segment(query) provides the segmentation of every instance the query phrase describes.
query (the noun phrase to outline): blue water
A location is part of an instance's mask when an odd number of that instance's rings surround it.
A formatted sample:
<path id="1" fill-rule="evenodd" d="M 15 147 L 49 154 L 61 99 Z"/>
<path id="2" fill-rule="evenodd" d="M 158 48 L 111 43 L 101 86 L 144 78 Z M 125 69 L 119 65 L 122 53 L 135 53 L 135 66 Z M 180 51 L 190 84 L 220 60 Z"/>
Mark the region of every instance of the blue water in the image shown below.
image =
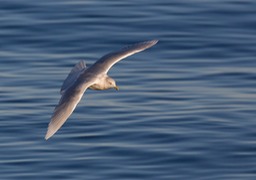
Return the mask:
<path id="1" fill-rule="evenodd" d="M 256 59 L 256 0 L 190 0 L 151 0 L 108 1 L 66 0 L 59 1 L 7 0 L 1 1 L 0 12 L 0 174 L 0 179 L 24 179 L 28 180 L 43 179 L 79 179 L 98 180 L 102 179 L 121 180 L 139 180 L 143 179 L 152 180 L 188 179 L 205 180 L 221 179 L 242 180 L 256 179 Z M 150 39 L 159 39 L 159 43 L 150 49 L 125 59 L 114 66 L 108 74 L 116 80 L 120 90 L 96 91 L 88 90 L 73 114 L 56 135 L 46 142 L 44 138 L 51 115 L 60 97 L 59 91 L 63 81 L 71 69 L 79 60 L 84 59 L 87 64 L 92 64 L 103 55 L 126 45 Z"/>

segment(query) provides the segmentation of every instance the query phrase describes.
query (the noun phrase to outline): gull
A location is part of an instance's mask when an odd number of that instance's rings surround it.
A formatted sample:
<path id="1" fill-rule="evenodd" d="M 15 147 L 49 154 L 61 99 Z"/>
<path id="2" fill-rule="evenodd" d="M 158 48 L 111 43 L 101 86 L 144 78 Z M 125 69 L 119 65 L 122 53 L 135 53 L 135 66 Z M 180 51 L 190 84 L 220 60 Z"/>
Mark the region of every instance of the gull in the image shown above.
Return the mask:
<path id="1" fill-rule="evenodd" d="M 119 89 L 114 79 L 107 75 L 108 71 L 114 64 L 123 59 L 129 56 L 142 51 L 155 45 L 159 40 L 152 40 L 134 44 L 113 52 L 109 53 L 102 57 L 91 66 L 87 68 L 83 60 L 78 62 L 71 71 L 68 76 L 64 81 L 60 91 L 61 97 L 58 104 L 55 109 L 51 118 L 45 138 L 47 140 L 57 132 L 62 126 L 72 113 L 81 99 L 84 93 L 88 88 L 94 90 L 104 90 L 108 89 L 113 88 L 117 90 Z"/>

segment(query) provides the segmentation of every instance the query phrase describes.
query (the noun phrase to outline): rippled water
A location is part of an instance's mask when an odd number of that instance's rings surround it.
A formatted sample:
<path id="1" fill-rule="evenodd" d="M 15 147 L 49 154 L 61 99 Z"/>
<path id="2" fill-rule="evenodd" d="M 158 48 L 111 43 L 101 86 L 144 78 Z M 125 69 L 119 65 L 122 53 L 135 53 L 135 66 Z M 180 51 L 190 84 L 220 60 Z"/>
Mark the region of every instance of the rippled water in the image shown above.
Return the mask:
<path id="1" fill-rule="evenodd" d="M 256 105 L 256 26 L 255 13 L 256 3 L 252 0 L 211 0 L 207 1 L 197 0 L 185 1 L 181 0 L 168 0 L 148 1 L 144 0 L 116 1 L 81 1 L 49 1 L 15 0 L 1 2 L 0 15 L 0 119 L 1 123 L 0 140 L 0 179 L 155 179 L 161 180 L 180 179 L 256 179 L 256 147 L 255 143 L 256 131 L 255 109 Z M 126 45 L 150 39 L 160 39 L 159 43 L 150 49 L 130 57 L 115 65 L 109 74 L 116 79 L 120 91 L 111 90 L 105 91 L 87 91 L 76 110 L 63 127 L 48 142 L 43 139 L 54 108 L 60 98 L 59 89 L 70 70 L 79 60 L 84 59 L 89 65 L 106 53 L 120 48 Z"/>

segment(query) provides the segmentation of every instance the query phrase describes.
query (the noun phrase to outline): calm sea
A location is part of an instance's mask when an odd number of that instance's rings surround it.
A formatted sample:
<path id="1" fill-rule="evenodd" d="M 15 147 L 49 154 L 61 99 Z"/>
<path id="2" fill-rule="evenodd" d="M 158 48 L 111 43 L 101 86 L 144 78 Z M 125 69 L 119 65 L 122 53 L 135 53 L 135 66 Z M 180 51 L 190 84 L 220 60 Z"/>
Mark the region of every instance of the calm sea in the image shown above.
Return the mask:
<path id="1" fill-rule="evenodd" d="M 127 1 L 79 0 L 40 1 L 28 0 L 2 0 L 0 8 L 0 179 L 7 180 L 85 179 L 92 180 L 209 180 L 221 179 L 240 180 L 256 180 L 256 23 L 256 1 L 250 0 L 131 0 Z M 72 115 L 60 130 L 48 141 L 43 140 L 53 111 L 60 97 L 59 91 L 63 81 L 73 66 L 83 58 L 89 66 L 105 54 L 129 44 L 152 39 L 159 39 L 159 44 L 145 51 L 127 58 L 114 66 L 108 74 L 116 80 L 120 90 L 94 91 L 88 90 Z"/>

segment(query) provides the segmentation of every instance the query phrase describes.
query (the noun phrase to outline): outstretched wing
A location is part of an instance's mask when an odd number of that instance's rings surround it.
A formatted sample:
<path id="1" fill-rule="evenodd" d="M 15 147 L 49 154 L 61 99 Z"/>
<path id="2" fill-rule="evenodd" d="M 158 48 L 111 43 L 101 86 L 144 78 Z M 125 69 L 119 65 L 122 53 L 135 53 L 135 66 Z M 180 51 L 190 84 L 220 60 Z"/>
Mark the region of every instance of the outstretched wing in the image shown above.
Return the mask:
<path id="1" fill-rule="evenodd" d="M 48 130 L 46 135 L 45 138 L 46 140 L 55 134 L 61 127 L 72 113 L 81 99 L 83 95 L 87 88 L 93 84 L 94 83 L 89 82 L 84 84 L 81 86 L 83 88 L 80 88 L 78 82 L 72 86 L 63 93 L 58 105 L 56 107 L 53 114 L 50 122 L 48 126 Z"/>
<path id="2" fill-rule="evenodd" d="M 86 68 L 86 66 L 83 60 L 79 62 L 73 67 L 73 68 L 66 79 L 64 81 L 60 91 L 60 94 L 62 94 L 69 88 L 73 85 L 81 73 L 83 73 Z"/>
<path id="3" fill-rule="evenodd" d="M 142 51 L 153 46 L 154 45 L 159 41 L 157 40 L 151 40 L 153 41 L 148 41 L 142 42 L 128 46 L 118 51 L 114 52 L 112 52 L 106 55 L 99 59 L 96 63 L 92 65 L 90 69 L 96 71 L 98 70 L 104 73 L 107 73 L 112 66 L 119 61 L 129 56 Z"/>

